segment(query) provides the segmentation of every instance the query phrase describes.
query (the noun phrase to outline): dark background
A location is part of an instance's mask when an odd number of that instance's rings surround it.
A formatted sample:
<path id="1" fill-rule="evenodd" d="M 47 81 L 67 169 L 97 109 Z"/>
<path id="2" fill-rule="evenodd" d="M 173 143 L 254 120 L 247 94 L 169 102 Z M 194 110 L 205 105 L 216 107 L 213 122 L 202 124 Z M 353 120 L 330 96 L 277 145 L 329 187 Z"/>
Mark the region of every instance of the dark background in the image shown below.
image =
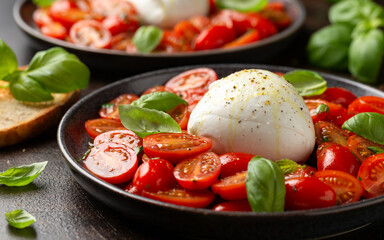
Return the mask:
<path id="1" fill-rule="evenodd" d="M 56 140 L 56 127 L 30 141 L 12 147 L 0 148 L 0 172 L 14 166 L 30 164 L 35 162 L 50 161 L 43 173 L 28 186 L 16 188 L 0 185 L 0 239 L 158 239 L 177 238 L 168 232 L 128 220 L 90 196 L 70 175 L 64 160 L 60 153 Z M 267 64 L 280 65 L 314 69 L 305 62 L 305 48 L 308 38 L 312 32 L 328 24 L 327 14 L 330 4 L 324 0 L 303 0 L 307 13 L 307 19 L 298 39 L 288 48 L 271 61 L 263 62 Z M 13 0 L 0 0 L 0 36 L 15 52 L 20 65 L 27 64 L 38 49 L 34 46 L 14 22 L 12 15 Z M 352 239 L 356 238 L 375 239 L 384 239 L 384 215 L 383 220 L 375 222 L 358 230 L 332 237 L 329 239 Z M 21 230 L 9 227 L 5 219 L 4 214 L 15 209 L 22 209 L 26 210 L 35 216 L 37 220 L 32 226 Z M 82 96 L 98 88 L 122 77 L 110 74 L 98 75 L 93 74 L 90 86 L 82 92 Z M 333 72 L 331 73 L 352 78 L 348 73 L 339 73 Z M 384 1 L 376 1 L 383 5 Z"/>

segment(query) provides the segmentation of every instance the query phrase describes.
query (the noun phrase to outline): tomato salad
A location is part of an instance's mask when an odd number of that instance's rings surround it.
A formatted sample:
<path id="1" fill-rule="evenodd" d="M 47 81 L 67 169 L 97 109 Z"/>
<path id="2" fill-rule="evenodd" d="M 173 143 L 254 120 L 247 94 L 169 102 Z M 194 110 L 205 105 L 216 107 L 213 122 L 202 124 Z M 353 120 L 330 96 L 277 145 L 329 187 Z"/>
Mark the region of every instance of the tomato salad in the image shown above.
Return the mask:
<path id="1" fill-rule="evenodd" d="M 383 195 L 384 173 L 384 148 L 382 136 L 378 141 L 360 130 L 369 126 L 359 126 L 357 132 L 352 125 L 367 117 L 374 122 L 378 119 L 382 122 L 384 107 L 384 99 L 376 96 L 357 97 L 345 88 L 329 87 L 319 95 L 304 98 L 311 115 L 315 129 L 316 145 L 313 153 L 305 163 L 297 163 L 288 159 L 283 159 L 273 162 L 260 156 L 238 152 L 231 152 L 219 155 L 211 151 L 212 142 L 211 138 L 187 134 L 187 126 L 189 114 L 208 89 L 209 84 L 218 79 L 216 72 L 209 68 L 199 68 L 184 72 L 171 79 L 163 86 L 155 86 L 144 92 L 141 97 L 131 94 L 123 94 L 100 107 L 100 118 L 88 120 L 84 125 L 92 140 L 90 151 L 83 158 L 84 167 L 97 177 L 123 188 L 128 192 L 164 202 L 191 207 L 209 208 L 218 211 L 260 211 L 254 205 L 257 197 L 266 206 L 269 199 L 252 186 L 264 181 L 264 187 L 273 184 L 275 195 L 274 201 L 280 201 L 283 205 L 276 211 L 310 209 L 328 207 L 356 202 L 362 199 Z M 134 123 L 134 131 L 124 128 L 127 122 L 136 120 L 144 121 L 147 128 L 156 130 L 141 131 L 140 123 Z M 158 119 L 163 119 L 171 128 L 180 129 L 176 131 L 163 131 Z M 280 185 L 274 183 L 273 177 L 262 180 L 264 174 L 271 174 L 280 181 Z M 252 196 L 252 192 L 259 193 Z"/>
<path id="2" fill-rule="evenodd" d="M 196 51 L 220 48 L 231 48 L 255 42 L 274 35 L 290 26 L 292 21 L 285 9 L 284 3 L 280 2 L 269 3 L 258 12 L 241 12 L 231 9 L 220 9 L 214 1 L 208 0 L 209 12 L 207 16 L 199 15 L 180 21 L 171 28 L 158 27 L 142 24 L 137 11 L 131 2 L 123 0 L 57 0 L 47 7 L 38 7 L 33 14 L 33 19 L 40 32 L 46 36 L 69 42 L 76 45 L 99 49 L 111 49 L 124 51 L 130 53 L 167 52 L 167 53 Z"/>

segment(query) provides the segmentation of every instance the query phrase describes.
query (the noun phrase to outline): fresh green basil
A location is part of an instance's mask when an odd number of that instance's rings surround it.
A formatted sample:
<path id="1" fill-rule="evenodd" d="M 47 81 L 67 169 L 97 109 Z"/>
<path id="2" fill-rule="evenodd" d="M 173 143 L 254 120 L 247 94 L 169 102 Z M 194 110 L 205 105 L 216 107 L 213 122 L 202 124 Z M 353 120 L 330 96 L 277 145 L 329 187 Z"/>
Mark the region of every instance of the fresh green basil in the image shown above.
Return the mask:
<path id="1" fill-rule="evenodd" d="M 316 114 L 323 113 L 323 112 L 328 113 L 329 111 L 329 106 L 325 104 L 320 104 L 316 109 L 316 111 L 315 109 Z"/>
<path id="2" fill-rule="evenodd" d="M 294 86 L 301 96 L 313 96 L 322 94 L 326 89 L 327 87 L 327 83 L 323 78 L 322 76 L 315 72 L 306 70 L 295 70 L 284 74 L 284 78 Z"/>
<path id="3" fill-rule="evenodd" d="M 371 141 L 379 144 L 384 145 L 384 115 L 378 113 L 370 112 L 361 113 L 357 114 L 343 123 L 342 128 L 348 130 L 357 134 Z"/>
<path id="4" fill-rule="evenodd" d="M 55 0 L 33 0 L 33 3 L 38 6 L 43 7 L 47 7 L 51 5 L 54 1 L 57 1 Z"/>
<path id="5" fill-rule="evenodd" d="M 18 66 L 17 59 L 14 53 L 11 49 L 4 41 L 0 39 L 0 80 L 1 80 L 8 75 L 17 70 Z"/>
<path id="6" fill-rule="evenodd" d="M 263 158 L 259 156 L 254 156 L 248 164 L 248 168 L 246 182 L 247 197 L 251 207 L 254 212 L 280 212 L 284 210 L 285 198 L 285 184 L 284 175 L 282 171 L 279 166 L 275 163 L 267 159 Z"/>
<path id="7" fill-rule="evenodd" d="M 289 159 L 280 159 L 282 160 L 277 160 L 275 163 L 279 166 L 284 175 L 290 174 L 294 172 L 298 169 L 299 165 L 296 162 Z"/>
<path id="8" fill-rule="evenodd" d="M 216 0 L 215 2 L 219 8 L 227 9 L 231 9 L 243 12 L 255 12 L 259 11 L 264 8 L 267 4 L 269 0 Z"/>
<path id="9" fill-rule="evenodd" d="M 24 210 L 15 210 L 4 214 L 6 218 L 6 219 L 9 225 L 10 225 L 13 227 L 21 229 L 29 226 L 36 221 L 35 217 L 26 211 Z"/>
<path id="10" fill-rule="evenodd" d="M 136 47 L 139 52 L 144 53 L 149 53 L 151 52 L 157 47 L 161 40 L 163 35 L 163 31 L 157 27 L 152 25 L 150 26 L 141 26 L 135 33 L 132 39 L 132 41 Z"/>
<path id="11" fill-rule="evenodd" d="M 359 22 L 353 30 L 352 34 L 352 38 L 355 38 L 360 36 L 364 34 L 367 34 L 370 30 L 382 27 L 384 26 L 384 19 L 374 19 L 370 20 L 366 20 Z"/>
<path id="12" fill-rule="evenodd" d="M 332 69 L 339 70 L 346 70 L 348 66 L 348 53 L 350 44 L 352 40 L 351 36 L 353 28 L 346 24 L 334 24 L 323 28 L 312 34 L 309 40 L 307 47 L 307 53 L 309 62 L 315 66 L 319 67 Z"/>
<path id="13" fill-rule="evenodd" d="M 384 34 L 381 30 L 377 29 L 371 29 L 368 33 L 364 34 L 354 37 L 349 50 L 349 58 L 348 65 L 349 71 L 361 81 L 368 83 L 372 83 L 376 82 L 382 63 L 382 59 L 384 54 Z"/>
<path id="14" fill-rule="evenodd" d="M 152 93 L 143 95 L 138 99 L 131 103 L 132 106 L 134 106 L 162 111 L 167 111 L 172 109 L 181 104 L 189 105 L 188 104 L 184 99 L 183 99 L 179 96 L 171 92 L 154 92 Z"/>
<path id="15" fill-rule="evenodd" d="M 384 149 L 379 147 L 373 146 L 368 146 L 367 149 L 375 153 L 375 154 L 384 153 Z"/>
<path id="16" fill-rule="evenodd" d="M 4 172 L 0 173 L 0 183 L 9 186 L 24 186 L 28 184 L 34 180 L 44 169 L 48 162 L 44 160 L 44 162 L 29 164 L 31 165 L 24 165 L 10 168 Z"/>
<path id="17" fill-rule="evenodd" d="M 164 112 L 156 110 L 143 108 L 138 107 L 130 105 L 119 105 L 119 114 L 122 124 L 128 129 L 136 133 L 139 137 L 143 138 L 148 135 L 156 133 L 165 132 L 172 132 L 181 133 L 181 129 L 179 125 L 171 116 Z"/>

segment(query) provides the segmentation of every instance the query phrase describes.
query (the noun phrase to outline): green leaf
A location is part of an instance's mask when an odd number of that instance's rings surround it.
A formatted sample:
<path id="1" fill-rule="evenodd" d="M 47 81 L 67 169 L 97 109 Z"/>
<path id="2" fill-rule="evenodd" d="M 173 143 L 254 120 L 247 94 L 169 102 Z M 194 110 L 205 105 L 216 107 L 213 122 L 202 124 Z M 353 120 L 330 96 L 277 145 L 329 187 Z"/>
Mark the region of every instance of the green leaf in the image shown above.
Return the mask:
<path id="1" fill-rule="evenodd" d="M 43 7 L 48 7 L 55 1 L 57 0 L 33 0 L 33 3 L 38 6 Z"/>
<path id="2" fill-rule="evenodd" d="M 256 12 L 261 10 L 267 5 L 268 1 L 269 0 L 216 0 L 215 2 L 219 8 L 227 9 L 231 9 L 243 12 Z"/>
<path id="3" fill-rule="evenodd" d="M 316 109 L 316 111 L 315 109 L 316 114 L 323 113 L 323 112 L 328 113 L 329 111 L 329 106 L 325 104 L 320 104 Z"/>
<path id="4" fill-rule="evenodd" d="M 24 186 L 28 184 L 34 180 L 44 169 L 48 162 L 44 160 L 44 162 L 35 163 L 28 165 L 24 165 L 10 168 L 4 172 L 0 173 L 0 183 L 9 186 Z"/>
<path id="5" fill-rule="evenodd" d="M 375 83 L 377 79 L 382 63 L 382 58 L 384 54 L 384 34 L 381 30 L 377 29 L 371 29 L 368 33 L 364 34 L 354 37 L 349 50 L 349 62 L 348 66 L 349 70 L 356 78 L 365 83 Z"/>
<path id="6" fill-rule="evenodd" d="M 17 70 L 18 66 L 17 60 L 16 56 L 9 46 L 2 40 L 0 38 L 0 80 L 3 80 L 4 77 L 8 75 Z"/>
<path id="7" fill-rule="evenodd" d="M 128 129 L 136 133 L 139 137 L 143 138 L 148 135 L 156 133 L 165 132 L 170 132 L 181 133 L 181 129 L 178 123 L 169 115 L 161 111 L 150 109 L 142 108 L 130 105 L 119 105 L 119 114 L 122 124 Z"/>
<path id="8" fill-rule="evenodd" d="M 246 182 L 246 187 L 248 199 L 251 207 L 254 212 L 280 212 L 284 210 L 285 196 L 285 184 L 284 175 L 279 166 L 275 163 L 267 159 L 263 158 L 259 156 L 254 156 L 251 160 L 248 165 L 247 177 Z"/>
<path id="9" fill-rule="evenodd" d="M 384 153 L 384 149 L 379 147 L 373 146 L 368 146 L 367 149 L 375 153 L 375 154 Z"/>
<path id="10" fill-rule="evenodd" d="M 294 86 L 301 96 L 313 96 L 322 94 L 326 89 L 327 87 L 327 83 L 323 78 L 322 76 L 315 72 L 306 70 L 295 70 L 284 74 L 284 78 Z"/>
<path id="11" fill-rule="evenodd" d="M 370 112 L 361 113 L 357 114 L 343 123 L 342 128 L 346 129 L 359 135 L 371 141 L 379 144 L 384 145 L 384 115 L 378 113 Z"/>
<path id="12" fill-rule="evenodd" d="M 275 163 L 279 166 L 284 175 L 286 175 L 294 172 L 298 169 L 299 165 L 296 162 L 289 159 L 280 159 L 282 160 L 277 160 Z"/>
<path id="13" fill-rule="evenodd" d="M 188 104 L 184 99 L 183 99 L 177 95 L 171 92 L 154 92 L 152 93 L 143 95 L 138 99 L 134 101 L 131 105 L 134 106 L 162 111 L 165 111 L 170 110 L 181 104 L 189 105 Z"/>
<path id="14" fill-rule="evenodd" d="M 15 210 L 4 214 L 6 218 L 6 219 L 9 225 L 10 225 L 13 227 L 21 229 L 29 226 L 36 221 L 35 217 L 26 211 L 22 210 Z"/>
<path id="15" fill-rule="evenodd" d="M 151 52 L 157 47 L 161 40 L 163 35 L 163 31 L 160 29 L 154 26 L 141 26 L 135 33 L 132 39 L 132 41 L 137 48 L 139 52 L 144 53 L 149 53 Z"/>
<path id="16" fill-rule="evenodd" d="M 313 65 L 318 67 L 330 69 L 341 70 L 346 70 L 348 66 L 348 53 L 350 44 L 352 40 L 351 36 L 352 32 L 352 28 L 348 25 L 344 24 L 334 24 L 323 28 L 312 34 L 309 40 L 307 47 L 307 54 L 309 62 Z"/>

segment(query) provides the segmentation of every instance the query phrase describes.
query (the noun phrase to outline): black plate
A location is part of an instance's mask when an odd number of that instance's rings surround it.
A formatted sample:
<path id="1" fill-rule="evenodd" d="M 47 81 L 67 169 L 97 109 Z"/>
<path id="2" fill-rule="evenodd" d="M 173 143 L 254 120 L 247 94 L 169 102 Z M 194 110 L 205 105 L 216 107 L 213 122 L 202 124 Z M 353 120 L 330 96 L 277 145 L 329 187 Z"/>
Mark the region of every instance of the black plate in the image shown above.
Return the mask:
<path id="1" fill-rule="evenodd" d="M 32 15 L 36 7 L 30 0 L 18 0 L 15 4 L 13 10 L 13 15 L 17 24 L 38 46 L 38 48 L 45 48 L 55 46 L 60 46 L 75 54 L 90 67 L 99 70 L 107 70 L 128 75 L 166 67 L 196 64 L 227 62 L 239 62 L 260 63 L 275 56 L 289 44 L 294 38 L 303 24 L 305 19 L 305 8 L 299 0 L 279 0 L 286 4 L 288 13 L 293 20 L 293 24 L 282 32 L 256 43 L 233 49 L 221 49 L 184 53 L 168 54 L 164 53 L 146 54 L 129 54 L 123 51 L 99 49 L 93 49 L 74 45 L 67 42 L 47 37 L 41 34 L 33 22 Z"/>
<path id="2" fill-rule="evenodd" d="M 58 143 L 61 151 L 73 176 L 84 189 L 101 201 L 127 217 L 152 225 L 194 237 L 234 239 L 249 239 L 249 237 L 274 238 L 284 236 L 284 238 L 308 238 L 328 236 L 342 232 L 353 230 L 376 220 L 384 216 L 384 197 L 379 197 L 348 205 L 307 211 L 294 211 L 279 213 L 254 213 L 216 212 L 206 209 L 196 209 L 168 204 L 152 200 L 128 193 L 117 187 L 100 180 L 85 170 L 82 165 L 77 159 L 81 158 L 87 149 L 87 143 L 90 139 L 84 129 L 84 121 L 98 117 L 98 111 L 101 105 L 123 93 L 132 93 L 139 94 L 151 86 L 162 84 L 179 73 L 198 66 L 188 66 L 155 71 L 135 76 L 112 83 L 86 96 L 73 106 L 64 116 L 59 126 L 58 133 Z M 328 82 L 328 86 L 338 86 L 346 88 L 359 96 L 366 95 L 374 95 L 384 97 L 384 93 L 368 86 L 342 78 L 326 74 L 321 74 Z M 217 65 L 204 65 L 214 69 L 222 77 L 239 70 L 247 68 L 255 68 L 281 72 L 293 71 L 293 68 L 261 65 L 219 64 Z"/>

